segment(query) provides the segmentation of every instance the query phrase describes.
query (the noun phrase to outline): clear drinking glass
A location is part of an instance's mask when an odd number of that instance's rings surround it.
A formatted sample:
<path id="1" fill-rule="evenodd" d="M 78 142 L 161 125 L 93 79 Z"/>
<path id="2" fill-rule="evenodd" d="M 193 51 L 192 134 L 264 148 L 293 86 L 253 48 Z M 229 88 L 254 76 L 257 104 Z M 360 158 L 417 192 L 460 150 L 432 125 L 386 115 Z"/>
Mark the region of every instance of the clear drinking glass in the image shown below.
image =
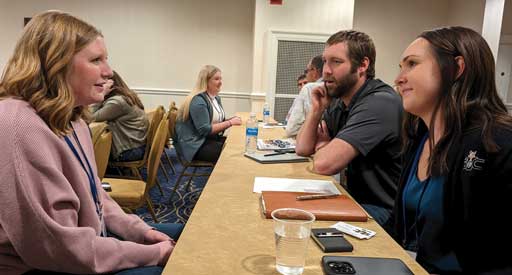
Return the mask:
<path id="1" fill-rule="evenodd" d="M 286 275 L 297 275 L 302 274 L 304 270 L 307 248 L 311 230 L 312 223 L 315 221 L 315 216 L 311 213 L 300 209 L 290 208 L 275 209 L 271 214 L 274 221 L 274 231 L 276 247 L 276 268 L 279 273 Z"/>

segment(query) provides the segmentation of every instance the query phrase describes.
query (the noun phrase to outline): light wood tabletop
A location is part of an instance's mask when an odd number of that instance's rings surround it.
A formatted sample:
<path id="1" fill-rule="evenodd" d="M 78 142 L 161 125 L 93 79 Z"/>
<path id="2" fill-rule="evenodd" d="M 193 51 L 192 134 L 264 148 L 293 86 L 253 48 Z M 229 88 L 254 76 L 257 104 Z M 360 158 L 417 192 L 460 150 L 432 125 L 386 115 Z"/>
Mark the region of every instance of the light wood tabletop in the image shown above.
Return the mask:
<path id="1" fill-rule="evenodd" d="M 165 268 L 163 274 L 187 274 L 279 274 L 275 268 L 275 244 L 272 220 L 263 217 L 258 193 L 252 193 L 254 177 L 272 177 L 332 180 L 332 177 L 311 173 L 312 162 L 300 163 L 260 164 L 244 156 L 245 126 L 230 127 L 224 150 L 203 191 Z M 320 263 L 323 255 L 337 255 L 399 258 L 416 274 L 427 274 L 373 219 L 366 222 L 351 222 L 351 223 L 377 232 L 376 236 L 368 240 L 360 240 L 346 235 L 347 240 L 355 246 L 352 253 L 323 253 L 314 242 L 310 240 L 307 253 L 306 266 L 303 274 L 323 274 Z M 259 138 L 284 138 L 284 128 L 263 129 L 259 127 Z M 335 221 L 315 221 L 313 228 L 326 227 L 333 225 Z M 245 124 L 248 114 L 239 113 Z"/>

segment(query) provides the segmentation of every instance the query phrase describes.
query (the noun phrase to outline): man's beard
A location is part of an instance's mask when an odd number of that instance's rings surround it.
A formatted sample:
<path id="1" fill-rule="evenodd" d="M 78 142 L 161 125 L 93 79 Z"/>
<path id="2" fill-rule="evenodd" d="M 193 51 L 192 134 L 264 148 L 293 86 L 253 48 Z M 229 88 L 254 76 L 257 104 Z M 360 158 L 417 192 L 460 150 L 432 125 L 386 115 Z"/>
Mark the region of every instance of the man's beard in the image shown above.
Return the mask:
<path id="1" fill-rule="evenodd" d="M 327 91 L 328 95 L 333 98 L 339 98 L 349 93 L 349 92 L 356 84 L 358 80 L 357 76 L 357 72 L 352 72 L 354 73 L 350 73 L 339 80 L 334 79 L 336 86 L 332 88 Z"/>

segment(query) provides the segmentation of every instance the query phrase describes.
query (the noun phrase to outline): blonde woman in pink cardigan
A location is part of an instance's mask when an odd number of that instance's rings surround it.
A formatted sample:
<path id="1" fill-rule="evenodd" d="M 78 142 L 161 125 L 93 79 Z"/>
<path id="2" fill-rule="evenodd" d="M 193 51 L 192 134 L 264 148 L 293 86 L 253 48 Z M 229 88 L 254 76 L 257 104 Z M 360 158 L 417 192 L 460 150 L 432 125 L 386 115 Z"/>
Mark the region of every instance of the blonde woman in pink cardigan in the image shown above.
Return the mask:
<path id="1" fill-rule="evenodd" d="M 0 160 L 0 274 L 42 273 L 47 274 L 52 272 L 90 274 L 122 271 L 122 275 L 139 272 L 159 274 L 176 244 L 170 236 L 154 229 L 134 215 L 128 215 L 104 192 L 96 175 L 96 165 L 88 127 L 83 119 L 87 105 L 103 101 L 103 86 L 112 73 L 107 61 L 107 52 L 103 36 L 96 28 L 68 14 L 56 11 L 50 11 L 36 15 L 26 27 L 2 76 L 0 83 L 0 141 L 2 145 Z M 180 225 L 167 225 L 168 230 L 176 239 L 182 229 Z"/>

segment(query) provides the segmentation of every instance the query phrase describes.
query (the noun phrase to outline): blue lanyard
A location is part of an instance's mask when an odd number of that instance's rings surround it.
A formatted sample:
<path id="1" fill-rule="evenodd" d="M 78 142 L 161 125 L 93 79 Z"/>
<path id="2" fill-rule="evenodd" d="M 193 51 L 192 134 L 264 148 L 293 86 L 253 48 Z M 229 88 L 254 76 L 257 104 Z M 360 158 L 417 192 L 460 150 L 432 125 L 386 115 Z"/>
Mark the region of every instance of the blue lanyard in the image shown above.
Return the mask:
<path id="1" fill-rule="evenodd" d="M 92 169 L 90 164 L 84 151 L 74 129 L 72 125 L 71 127 L 73 130 L 73 135 L 84 158 L 87 165 L 87 169 L 81 157 L 69 138 L 69 137 L 65 136 L 64 138 L 68 146 L 71 150 L 80 163 L 82 167 L 87 175 L 89 180 L 90 188 L 94 202 L 96 207 L 96 211 L 99 218 L 102 219 L 102 213 L 100 203 L 98 196 L 98 192 L 96 186 L 93 169 Z M 101 235 L 103 235 L 103 231 L 102 233 Z"/>

